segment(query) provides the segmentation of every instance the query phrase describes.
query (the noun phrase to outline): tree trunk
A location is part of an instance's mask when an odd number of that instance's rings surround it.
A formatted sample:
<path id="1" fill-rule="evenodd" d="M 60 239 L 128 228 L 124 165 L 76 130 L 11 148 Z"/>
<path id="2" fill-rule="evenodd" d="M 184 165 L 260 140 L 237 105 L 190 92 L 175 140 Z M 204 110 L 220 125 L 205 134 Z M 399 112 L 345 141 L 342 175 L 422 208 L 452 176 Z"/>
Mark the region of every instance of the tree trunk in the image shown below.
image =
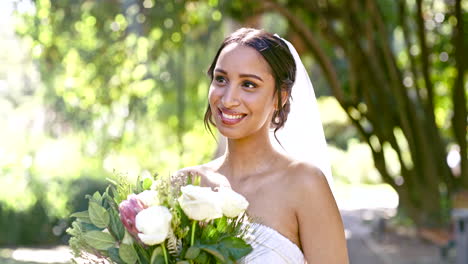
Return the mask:
<path id="1" fill-rule="evenodd" d="M 376 0 L 345 1 L 335 5 L 323 0 L 321 4 L 291 3 L 285 6 L 275 1 L 264 0 L 265 5 L 282 15 L 287 19 L 292 30 L 299 35 L 321 67 L 333 93 L 372 151 L 375 165 L 385 182 L 392 186 L 399 193 L 401 207 L 420 226 L 440 226 L 446 224 L 447 217 L 445 201 L 458 186 L 445 160 L 447 150 L 447 141 L 457 142 L 461 148 L 463 178 L 458 181 L 468 188 L 468 177 L 466 177 L 466 97 L 463 88 L 465 83 L 463 74 L 466 70 L 466 52 L 463 48 L 463 23 L 457 23 L 455 43 L 457 57 L 455 65 L 459 73 L 453 90 L 454 114 L 452 119 L 456 140 L 444 138 L 436 122 L 434 101 L 436 97 L 434 90 L 432 51 L 427 39 L 425 6 L 421 0 L 416 1 L 415 11 L 410 9 L 405 1 L 398 1 L 395 5 L 395 15 L 399 17 L 398 24 L 394 25 L 384 19 Z M 387 164 L 389 149 L 395 150 L 402 169 L 398 175 L 391 175 Z M 405 46 L 396 52 L 393 46 L 395 29 L 400 29 L 403 34 Z M 342 51 L 344 56 L 326 53 L 323 47 L 325 44 Z M 462 22 L 460 0 L 455 5 L 457 20 Z M 406 64 L 397 62 L 398 51 L 409 58 Z M 413 56 L 409 49 L 415 45 L 419 47 L 420 54 Z M 338 61 L 348 66 L 344 70 L 336 67 Z"/>

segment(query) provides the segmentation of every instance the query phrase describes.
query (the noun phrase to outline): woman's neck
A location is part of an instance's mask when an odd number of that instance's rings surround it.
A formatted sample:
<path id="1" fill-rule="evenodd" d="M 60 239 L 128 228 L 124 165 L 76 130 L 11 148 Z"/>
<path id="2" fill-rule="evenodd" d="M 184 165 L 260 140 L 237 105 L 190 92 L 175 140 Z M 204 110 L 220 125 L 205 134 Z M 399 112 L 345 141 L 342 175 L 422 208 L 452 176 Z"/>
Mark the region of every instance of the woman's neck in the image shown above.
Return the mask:
<path id="1" fill-rule="evenodd" d="M 270 141 L 268 134 L 263 136 L 251 137 L 240 139 L 228 139 L 227 146 L 223 161 L 220 170 L 229 178 L 239 180 L 245 179 L 252 175 L 260 174 L 269 170 L 280 155 L 274 148 Z"/>

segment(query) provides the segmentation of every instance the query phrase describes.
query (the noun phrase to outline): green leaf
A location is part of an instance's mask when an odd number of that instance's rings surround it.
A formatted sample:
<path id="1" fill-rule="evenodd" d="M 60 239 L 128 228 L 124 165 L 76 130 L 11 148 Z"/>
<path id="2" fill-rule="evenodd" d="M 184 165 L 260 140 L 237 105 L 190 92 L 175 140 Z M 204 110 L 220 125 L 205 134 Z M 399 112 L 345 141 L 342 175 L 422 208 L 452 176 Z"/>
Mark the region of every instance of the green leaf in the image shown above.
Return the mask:
<path id="1" fill-rule="evenodd" d="M 185 258 L 188 259 L 192 260 L 196 258 L 199 254 L 200 252 L 200 248 L 199 248 L 195 246 L 191 246 L 187 251 L 185 254 Z"/>
<path id="2" fill-rule="evenodd" d="M 133 245 L 139 257 L 139 264 L 150 264 L 151 262 L 151 252 L 148 250 L 142 245 L 138 243 L 134 243 Z"/>
<path id="3" fill-rule="evenodd" d="M 125 263 L 130 264 L 134 264 L 137 260 L 138 258 L 137 253 L 133 247 L 132 245 L 122 244 L 121 243 L 119 250 L 119 255 L 120 257 Z"/>
<path id="4" fill-rule="evenodd" d="M 84 238 L 86 242 L 87 243 L 94 248 L 100 250 L 106 250 L 114 246 L 116 241 L 115 240 L 109 233 L 107 233 L 99 231 L 91 231 L 84 234 Z"/>
<path id="5" fill-rule="evenodd" d="M 238 260 L 243 257 L 250 253 L 252 251 L 252 247 L 243 240 L 241 238 L 235 237 L 228 237 L 222 239 L 217 246 L 223 249 L 223 251 L 228 251 L 230 256 L 234 260 Z"/>
<path id="6" fill-rule="evenodd" d="M 101 228 L 96 227 L 95 225 L 91 223 L 79 222 L 83 231 L 85 232 L 94 231 L 101 231 Z"/>
<path id="7" fill-rule="evenodd" d="M 113 186 L 117 186 L 117 182 L 115 180 L 108 177 L 106 177 L 106 180 L 112 184 Z"/>
<path id="8" fill-rule="evenodd" d="M 154 259 L 159 255 L 162 255 L 163 254 L 162 251 L 161 247 L 157 246 L 159 247 L 156 247 L 153 251 L 151 255 L 151 258 L 150 263 L 153 263 Z"/>
<path id="9" fill-rule="evenodd" d="M 76 212 L 70 215 L 70 217 L 74 217 L 82 221 L 83 222 L 87 223 L 91 223 L 91 222 L 88 211 L 86 210 L 87 211 Z"/>
<path id="10" fill-rule="evenodd" d="M 165 262 L 162 248 L 161 247 L 160 245 L 153 250 L 151 257 L 150 264 L 164 264 Z"/>
<path id="11" fill-rule="evenodd" d="M 136 188 L 135 193 L 141 193 L 143 190 L 141 182 L 142 182 L 141 177 L 141 175 L 138 175 L 136 183 Z"/>
<path id="12" fill-rule="evenodd" d="M 142 187 L 144 190 L 148 190 L 150 189 L 153 182 L 151 178 L 145 178 L 142 183 Z"/>
<path id="13" fill-rule="evenodd" d="M 156 257 L 154 261 L 155 262 L 150 263 L 153 264 L 165 264 L 165 261 L 164 256 L 160 255 Z"/>
<path id="14" fill-rule="evenodd" d="M 229 226 L 226 215 L 220 218 L 215 220 L 215 225 L 218 232 L 226 232 Z"/>
<path id="15" fill-rule="evenodd" d="M 179 261 L 175 263 L 177 264 L 191 264 L 189 263 L 191 262 L 187 261 L 183 260 L 185 261 Z"/>
<path id="16" fill-rule="evenodd" d="M 106 192 L 103 193 L 102 198 L 102 205 L 106 206 L 107 207 L 106 205 L 113 206 L 114 204 L 113 198 L 109 195 L 108 190 L 107 188 Z"/>
<path id="17" fill-rule="evenodd" d="M 120 220 L 119 213 L 112 208 L 109 208 L 108 211 L 110 218 L 110 222 L 108 227 L 110 230 L 112 234 L 114 234 L 117 239 L 117 240 L 121 241 L 124 237 L 125 233 L 125 228 Z"/>
<path id="18" fill-rule="evenodd" d="M 88 194 L 89 195 L 85 195 L 85 198 L 90 200 L 90 202 L 93 201 L 99 204 L 102 204 L 102 197 L 98 191 L 96 191 L 92 196 Z"/>
<path id="19" fill-rule="evenodd" d="M 88 209 L 91 222 L 96 226 L 100 228 L 105 228 L 108 226 L 110 219 L 109 215 L 105 208 L 101 206 L 94 202 L 90 201 Z"/>
<path id="20" fill-rule="evenodd" d="M 109 256 L 113 262 L 113 263 L 120 264 L 127 264 L 120 258 L 119 253 L 119 249 L 112 247 L 107 250 Z"/>
<path id="21" fill-rule="evenodd" d="M 70 217 L 74 217 L 79 218 L 88 217 L 89 219 L 89 215 L 87 209 L 86 211 L 76 212 L 70 215 Z"/>
<path id="22" fill-rule="evenodd" d="M 196 176 L 195 174 L 194 179 L 192 184 L 196 186 L 200 186 L 201 182 L 201 176 L 197 175 Z"/>
<path id="23" fill-rule="evenodd" d="M 96 202 L 100 202 L 102 201 L 102 197 L 98 191 L 96 191 L 93 195 L 92 197 L 94 201 L 95 200 Z"/>
<path id="24" fill-rule="evenodd" d="M 209 260 L 213 260 L 214 257 L 207 253 L 208 252 L 202 251 L 201 251 L 197 258 L 193 261 L 196 263 L 210 263 L 214 262 Z"/>
<path id="25" fill-rule="evenodd" d="M 215 257 L 220 261 L 222 262 L 226 262 L 228 258 L 228 257 L 223 255 L 223 254 L 219 249 L 214 246 L 208 245 L 200 245 L 199 248 L 204 251 L 210 254 Z"/>

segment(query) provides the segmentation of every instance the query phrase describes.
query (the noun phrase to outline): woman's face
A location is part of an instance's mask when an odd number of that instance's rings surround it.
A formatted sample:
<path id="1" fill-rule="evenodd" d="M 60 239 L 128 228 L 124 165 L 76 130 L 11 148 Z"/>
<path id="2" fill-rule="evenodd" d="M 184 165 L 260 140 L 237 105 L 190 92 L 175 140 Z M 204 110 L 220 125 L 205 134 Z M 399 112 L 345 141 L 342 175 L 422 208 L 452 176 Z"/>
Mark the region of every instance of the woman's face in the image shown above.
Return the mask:
<path id="1" fill-rule="evenodd" d="M 218 58 L 213 74 L 213 80 L 210 87 L 209 96 L 209 103 L 215 123 L 220 133 L 229 138 L 237 139 L 249 136 L 255 133 L 267 132 L 270 126 L 270 122 L 275 108 L 275 98 L 274 93 L 275 81 L 270 71 L 270 67 L 263 57 L 253 48 L 234 43 L 226 46 L 221 52 Z"/>

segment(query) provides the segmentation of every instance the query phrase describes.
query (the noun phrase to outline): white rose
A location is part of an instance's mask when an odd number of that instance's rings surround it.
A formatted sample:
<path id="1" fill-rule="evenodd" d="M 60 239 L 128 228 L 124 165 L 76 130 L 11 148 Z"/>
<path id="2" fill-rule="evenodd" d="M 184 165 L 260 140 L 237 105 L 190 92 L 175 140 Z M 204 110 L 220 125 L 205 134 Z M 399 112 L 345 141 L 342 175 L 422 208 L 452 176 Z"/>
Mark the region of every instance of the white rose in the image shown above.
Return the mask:
<path id="1" fill-rule="evenodd" d="M 218 193 L 213 191 L 208 187 L 204 187 L 189 185 L 181 187 L 182 194 L 178 199 L 180 206 L 190 219 L 199 221 L 206 220 L 206 221 L 222 217 L 221 201 Z"/>
<path id="2" fill-rule="evenodd" d="M 245 212 L 245 211 L 249 205 L 248 201 L 240 194 L 234 191 L 230 188 L 224 187 L 220 187 L 218 190 L 222 200 L 222 210 L 224 215 L 228 217 L 232 218 L 236 217 Z"/>
<path id="3" fill-rule="evenodd" d="M 171 224 L 172 216 L 170 212 L 166 207 L 160 206 L 153 206 L 148 208 L 144 209 L 137 214 L 135 219 L 136 225 L 136 229 L 139 231 L 138 236 L 143 243 L 147 245 L 153 245 L 162 243 L 167 237 L 169 233 Z"/>
<path id="4" fill-rule="evenodd" d="M 139 200 L 147 207 L 155 206 L 160 204 L 158 191 L 153 190 L 146 190 L 136 195 L 138 199 Z"/>

